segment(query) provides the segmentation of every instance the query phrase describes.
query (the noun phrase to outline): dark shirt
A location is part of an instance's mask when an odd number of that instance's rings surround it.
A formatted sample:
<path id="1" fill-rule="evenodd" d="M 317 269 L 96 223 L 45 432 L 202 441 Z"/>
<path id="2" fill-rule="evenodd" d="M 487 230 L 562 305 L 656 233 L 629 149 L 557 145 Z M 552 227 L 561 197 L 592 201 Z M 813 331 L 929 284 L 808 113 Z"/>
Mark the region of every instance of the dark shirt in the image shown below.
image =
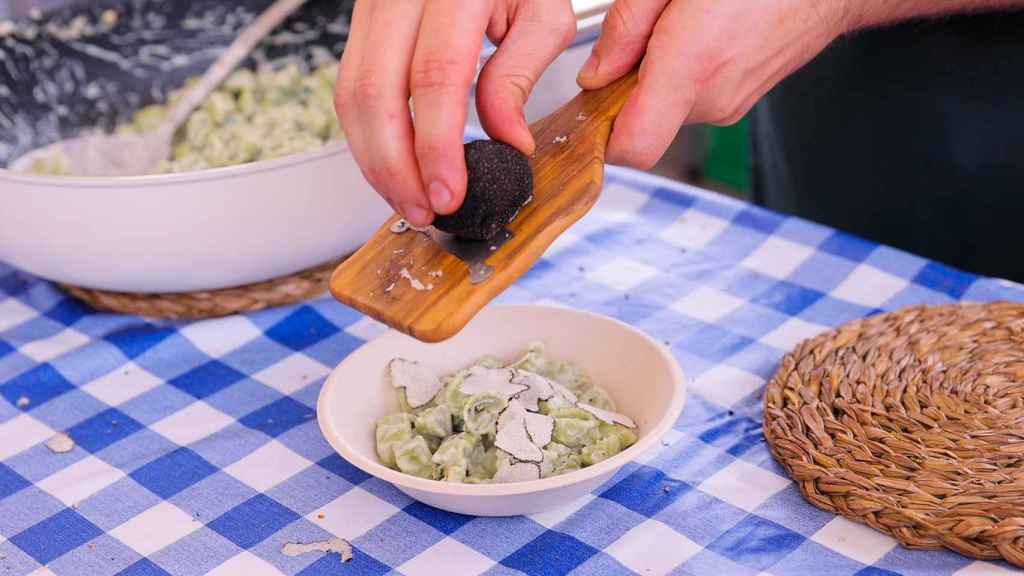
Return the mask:
<path id="1" fill-rule="evenodd" d="M 915 21 L 861 32 L 837 40 L 817 58 L 775 88 L 757 106 L 752 117 L 755 199 L 763 204 L 973 272 L 1024 281 L 1024 259 L 1020 252 L 1024 227 L 1024 11 Z"/>

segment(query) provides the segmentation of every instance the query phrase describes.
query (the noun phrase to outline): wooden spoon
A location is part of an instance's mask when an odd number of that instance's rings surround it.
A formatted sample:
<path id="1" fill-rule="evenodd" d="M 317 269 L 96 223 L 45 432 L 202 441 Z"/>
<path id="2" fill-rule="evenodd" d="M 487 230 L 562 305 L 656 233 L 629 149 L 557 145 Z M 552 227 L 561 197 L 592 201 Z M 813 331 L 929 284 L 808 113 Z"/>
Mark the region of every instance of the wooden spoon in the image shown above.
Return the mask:
<path id="1" fill-rule="evenodd" d="M 582 92 L 555 112 L 531 125 L 530 129 L 538 146 L 531 162 L 534 181 L 534 197 L 507 227 L 513 236 L 490 256 L 487 262 L 494 270 L 490 277 L 477 284 L 471 283 L 467 265 L 422 234 L 414 232 L 394 233 L 391 227 L 400 220 L 397 215 L 388 220 L 364 245 L 337 268 L 330 281 L 330 291 L 338 300 L 393 328 L 425 342 L 438 342 L 451 337 L 464 327 L 475 314 L 531 267 L 558 236 L 585 214 L 597 201 L 603 183 L 604 155 L 613 122 L 636 84 L 637 77 L 635 70 L 603 89 Z"/>

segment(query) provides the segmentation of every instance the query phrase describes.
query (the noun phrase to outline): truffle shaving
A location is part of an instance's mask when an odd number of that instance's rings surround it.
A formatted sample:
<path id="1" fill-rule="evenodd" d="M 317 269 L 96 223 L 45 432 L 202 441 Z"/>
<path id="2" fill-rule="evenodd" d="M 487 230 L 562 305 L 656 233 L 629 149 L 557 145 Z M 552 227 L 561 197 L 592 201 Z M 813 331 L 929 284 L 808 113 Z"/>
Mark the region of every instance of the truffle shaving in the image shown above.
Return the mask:
<path id="1" fill-rule="evenodd" d="M 535 412 L 539 410 L 539 401 L 544 400 L 548 400 L 556 394 L 551 381 L 543 377 L 531 372 L 520 370 L 515 370 L 512 379 L 513 384 L 526 386 L 526 389 L 516 395 L 516 396 L 526 409 Z"/>
<path id="2" fill-rule="evenodd" d="M 421 281 L 413 276 L 412 275 L 407 268 L 402 268 L 399 273 L 400 277 L 407 280 L 412 288 L 418 291 L 428 291 L 433 289 L 433 284 L 424 285 Z"/>
<path id="3" fill-rule="evenodd" d="M 499 458 L 496 472 L 493 479 L 494 482 L 518 482 L 536 480 L 540 478 L 540 467 L 537 463 L 523 462 L 517 462 L 504 458 Z"/>
<path id="4" fill-rule="evenodd" d="M 531 440 L 527 431 L 524 419 L 517 419 L 498 429 L 495 441 L 495 445 L 517 461 L 538 463 L 543 460 L 543 452 Z"/>
<path id="5" fill-rule="evenodd" d="M 459 386 L 459 390 L 464 394 L 471 395 L 487 392 L 495 393 L 507 399 L 529 388 L 525 385 L 512 383 L 514 372 L 506 368 L 488 368 L 480 366 L 470 367 L 469 373 Z"/>
<path id="6" fill-rule="evenodd" d="M 349 562 L 352 558 L 352 546 L 348 541 L 340 538 L 333 538 L 329 540 L 307 543 L 296 543 L 288 542 L 282 547 L 281 552 L 286 556 L 293 557 L 312 552 L 335 553 L 339 554 L 343 562 Z"/>
<path id="7" fill-rule="evenodd" d="M 635 422 L 625 415 L 601 409 L 585 403 L 578 403 L 576 407 L 591 414 L 602 421 L 611 424 L 618 424 L 630 428 L 636 428 Z"/>
<path id="8" fill-rule="evenodd" d="M 73 439 L 66 433 L 60 432 L 47 441 L 46 445 L 49 450 L 54 453 L 59 454 L 70 452 L 76 445 Z"/>
<path id="9" fill-rule="evenodd" d="M 536 446 L 542 447 L 548 445 L 552 439 L 555 424 L 554 419 L 550 416 L 537 413 L 529 412 L 525 414 L 525 426 L 529 435 Z"/>
<path id="10" fill-rule="evenodd" d="M 397 358 L 389 362 L 389 369 L 392 385 L 396 388 L 405 388 L 406 400 L 411 408 L 422 407 L 431 401 L 441 389 L 443 385 L 439 378 L 419 363 L 403 359 Z"/>

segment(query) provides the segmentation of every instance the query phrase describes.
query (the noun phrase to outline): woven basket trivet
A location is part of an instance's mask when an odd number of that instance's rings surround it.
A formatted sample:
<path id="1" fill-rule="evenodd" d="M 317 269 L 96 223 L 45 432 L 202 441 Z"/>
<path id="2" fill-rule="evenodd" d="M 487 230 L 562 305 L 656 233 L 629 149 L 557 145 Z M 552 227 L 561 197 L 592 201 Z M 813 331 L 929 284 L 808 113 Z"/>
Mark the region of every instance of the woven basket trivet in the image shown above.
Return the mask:
<path id="1" fill-rule="evenodd" d="M 909 308 L 856 321 L 807 341 L 785 356 L 765 395 L 764 433 L 773 453 L 812 504 L 888 533 L 910 548 L 936 549 L 946 547 L 973 558 L 1000 559 L 1024 567 L 1024 304 L 1002 302 Z"/>
<path id="2" fill-rule="evenodd" d="M 342 259 L 338 259 L 291 275 L 239 287 L 218 290 L 168 294 L 140 294 L 104 291 L 61 285 L 67 292 L 98 310 L 166 319 L 196 319 L 217 317 L 291 304 L 320 295 L 327 290 L 329 278 Z"/>

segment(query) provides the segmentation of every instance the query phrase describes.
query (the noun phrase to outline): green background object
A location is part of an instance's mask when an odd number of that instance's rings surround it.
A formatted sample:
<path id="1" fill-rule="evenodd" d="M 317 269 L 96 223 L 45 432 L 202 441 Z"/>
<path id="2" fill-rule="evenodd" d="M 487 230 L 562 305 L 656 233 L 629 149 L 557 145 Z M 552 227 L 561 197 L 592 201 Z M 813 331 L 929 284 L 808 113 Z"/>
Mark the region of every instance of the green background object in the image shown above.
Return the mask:
<path id="1" fill-rule="evenodd" d="M 748 119 L 745 117 L 734 125 L 723 127 L 709 126 L 706 135 L 706 146 L 703 170 L 703 175 L 705 179 L 727 186 L 746 197 L 750 196 L 750 144 Z"/>

